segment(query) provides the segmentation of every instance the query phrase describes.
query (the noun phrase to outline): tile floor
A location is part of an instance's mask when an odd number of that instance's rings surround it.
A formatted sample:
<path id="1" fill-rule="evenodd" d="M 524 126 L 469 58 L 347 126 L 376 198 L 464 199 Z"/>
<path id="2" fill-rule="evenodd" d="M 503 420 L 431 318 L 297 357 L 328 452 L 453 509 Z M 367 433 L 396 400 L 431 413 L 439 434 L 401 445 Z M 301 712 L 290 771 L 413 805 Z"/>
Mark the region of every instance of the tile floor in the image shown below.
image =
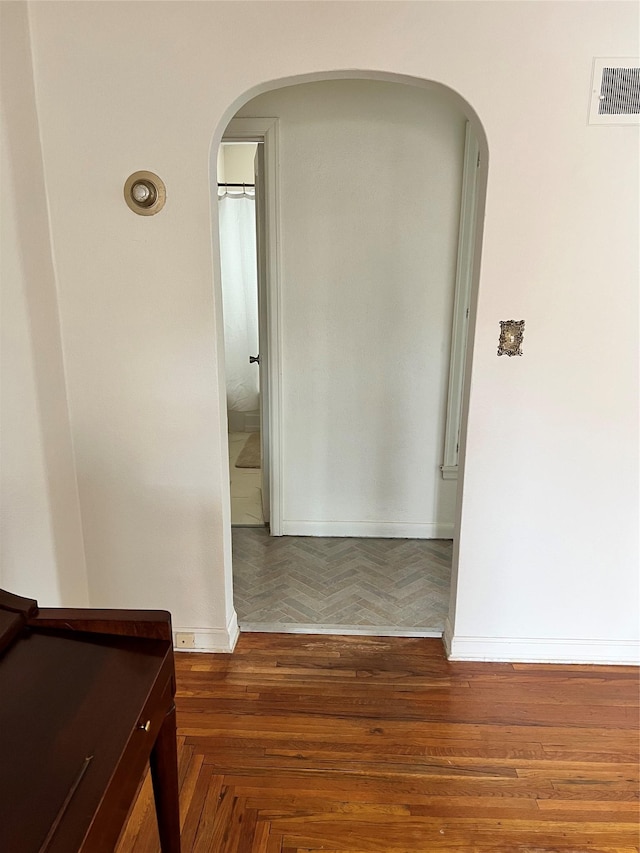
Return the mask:
<path id="1" fill-rule="evenodd" d="M 242 631 L 265 631 L 420 636 L 441 636 L 449 603 L 452 542 L 445 540 L 370 539 L 307 537 L 271 537 L 263 524 L 260 469 L 236 469 L 235 463 L 249 433 L 229 433 L 233 551 L 234 599 Z"/>
<path id="2" fill-rule="evenodd" d="M 235 527 L 233 531 L 234 600 L 241 630 L 290 632 L 417 636 L 441 636 L 449 603 L 452 542 L 447 540 L 369 539 L 306 537 L 271 537 L 266 529 Z"/>
<path id="3" fill-rule="evenodd" d="M 229 449 L 232 526 L 251 526 L 264 527 L 264 521 L 262 513 L 261 478 L 261 469 L 236 468 L 235 463 L 250 433 L 229 433 Z"/>

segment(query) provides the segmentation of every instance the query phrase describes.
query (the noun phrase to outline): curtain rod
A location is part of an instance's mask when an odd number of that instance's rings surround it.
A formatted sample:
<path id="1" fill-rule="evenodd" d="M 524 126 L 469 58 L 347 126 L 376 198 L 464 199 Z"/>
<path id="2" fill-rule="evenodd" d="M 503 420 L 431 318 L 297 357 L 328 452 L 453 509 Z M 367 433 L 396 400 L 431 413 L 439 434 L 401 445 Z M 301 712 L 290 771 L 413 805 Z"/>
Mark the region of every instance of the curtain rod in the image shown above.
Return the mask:
<path id="1" fill-rule="evenodd" d="M 228 183 L 218 182 L 218 187 L 244 187 L 255 188 L 255 183 Z"/>

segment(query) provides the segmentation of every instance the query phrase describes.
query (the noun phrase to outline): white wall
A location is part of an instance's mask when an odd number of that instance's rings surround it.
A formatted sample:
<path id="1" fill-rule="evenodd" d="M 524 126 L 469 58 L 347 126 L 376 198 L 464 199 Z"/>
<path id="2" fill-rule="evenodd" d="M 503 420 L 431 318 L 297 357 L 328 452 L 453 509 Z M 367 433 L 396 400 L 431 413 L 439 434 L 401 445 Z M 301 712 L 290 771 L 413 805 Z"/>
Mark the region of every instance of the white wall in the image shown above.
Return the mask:
<path id="1" fill-rule="evenodd" d="M 71 423 L 75 440 L 92 604 L 169 606 L 179 626 L 200 626 L 225 637 L 232 616 L 224 391 L 220 366 L 219 280 L 215 250 L 212 276 L 208 154 L 237 108 L 278 80 L 341 69 L 363 69 L 440 82 L 463 96 L 481 118 L 490 155 L 462 500 L 453 654 L 588 659 L 629 659 L 639 631 L 637 528 L 637 378 L 638 130 L 632 127 L 589 127 L 586 122 L 593 56 L 638 55 L 638 9 L 633 2 L 504 3 L 476 2 L 246 3 L 34 3 L 31 7 L 36 84 L 64 341 Z M 121 190 L 127 175 L 139 168 L 155 169 L 167 183 L 167 205 L 157 217 L 136 217 L 124 204 Z M 527 320 L 523 358 L 496 357 L 499 319 Z M 242 29 L 243 51 L 223 35 Z"/>
<path id="2" fill-rule="evenodd" d="M 441 477 L 460 200 L 465 117 L 447 93 L 371 80 L 336 80 L 293 86 L 259 96 L 245 105 L 238 115 L 279 118 L 280 187 L 283 471 L 283 530 L 286 534 L 445 537 L 453 534 L 456 483 Z"/>
<path id="3" fill-rule="evenodd" d="M 2 284 L 1 437 L 0 454 L 2 475 L 0 587 L 38 600 L 41 605 L 87 605 L 88 597 L 79 509 L 65 388 L 55 283 L 33 81 L 26 9 L 22 4 L 0 4 L 2 113 L 1 175 L 2 228 L 1 279 Z"/>

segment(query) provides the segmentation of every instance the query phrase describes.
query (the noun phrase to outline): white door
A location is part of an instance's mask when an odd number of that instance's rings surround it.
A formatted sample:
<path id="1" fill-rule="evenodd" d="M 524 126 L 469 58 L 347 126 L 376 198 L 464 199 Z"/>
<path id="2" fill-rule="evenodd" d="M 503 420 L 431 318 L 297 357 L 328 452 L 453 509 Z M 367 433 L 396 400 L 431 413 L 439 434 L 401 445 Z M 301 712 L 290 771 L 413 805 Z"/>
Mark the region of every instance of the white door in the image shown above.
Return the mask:
<path id="1" fill-rule="evenodd" d="M 267 241 L 265 223 L 264 144 L 258 143 L 254 160 L 255 188 L 256 238 L 258 294 L 259 368 L 260 404 L 261 465 L 262 477 L 261 491 L 263 516 L 265 523 L 270 523 L 270 487 L 269 426 L 268 350 L 267 291 L 267 257 L 266 253 Z"/>
<path id="2" fill-rule="evenodd" d="M 263 516 L 272 536 L 282 536 L 281 481 L 281 428 L 279 411 L 281 363 L 279 321 L 278 204 L 278 120 L 274 118 L 235 118 L 230 121 L 222 142 L 254 142 L 258 144 L 254 165 L 256 192 L 256 241 L 259 300 L 260 400 Z"/>

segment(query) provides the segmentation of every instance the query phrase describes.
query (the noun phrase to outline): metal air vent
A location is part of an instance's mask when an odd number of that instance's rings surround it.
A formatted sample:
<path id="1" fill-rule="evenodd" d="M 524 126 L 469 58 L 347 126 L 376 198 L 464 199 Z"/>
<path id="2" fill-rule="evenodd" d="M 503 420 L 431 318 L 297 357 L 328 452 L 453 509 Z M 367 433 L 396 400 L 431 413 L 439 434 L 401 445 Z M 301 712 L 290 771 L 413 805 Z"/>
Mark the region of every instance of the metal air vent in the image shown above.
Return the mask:
<path id="1" fill-rule="evenodd" d="M 621 125 L 626 124 L 640 124 L 640 59 L 596 58 L 594 64 L 589 124 Z"/>

